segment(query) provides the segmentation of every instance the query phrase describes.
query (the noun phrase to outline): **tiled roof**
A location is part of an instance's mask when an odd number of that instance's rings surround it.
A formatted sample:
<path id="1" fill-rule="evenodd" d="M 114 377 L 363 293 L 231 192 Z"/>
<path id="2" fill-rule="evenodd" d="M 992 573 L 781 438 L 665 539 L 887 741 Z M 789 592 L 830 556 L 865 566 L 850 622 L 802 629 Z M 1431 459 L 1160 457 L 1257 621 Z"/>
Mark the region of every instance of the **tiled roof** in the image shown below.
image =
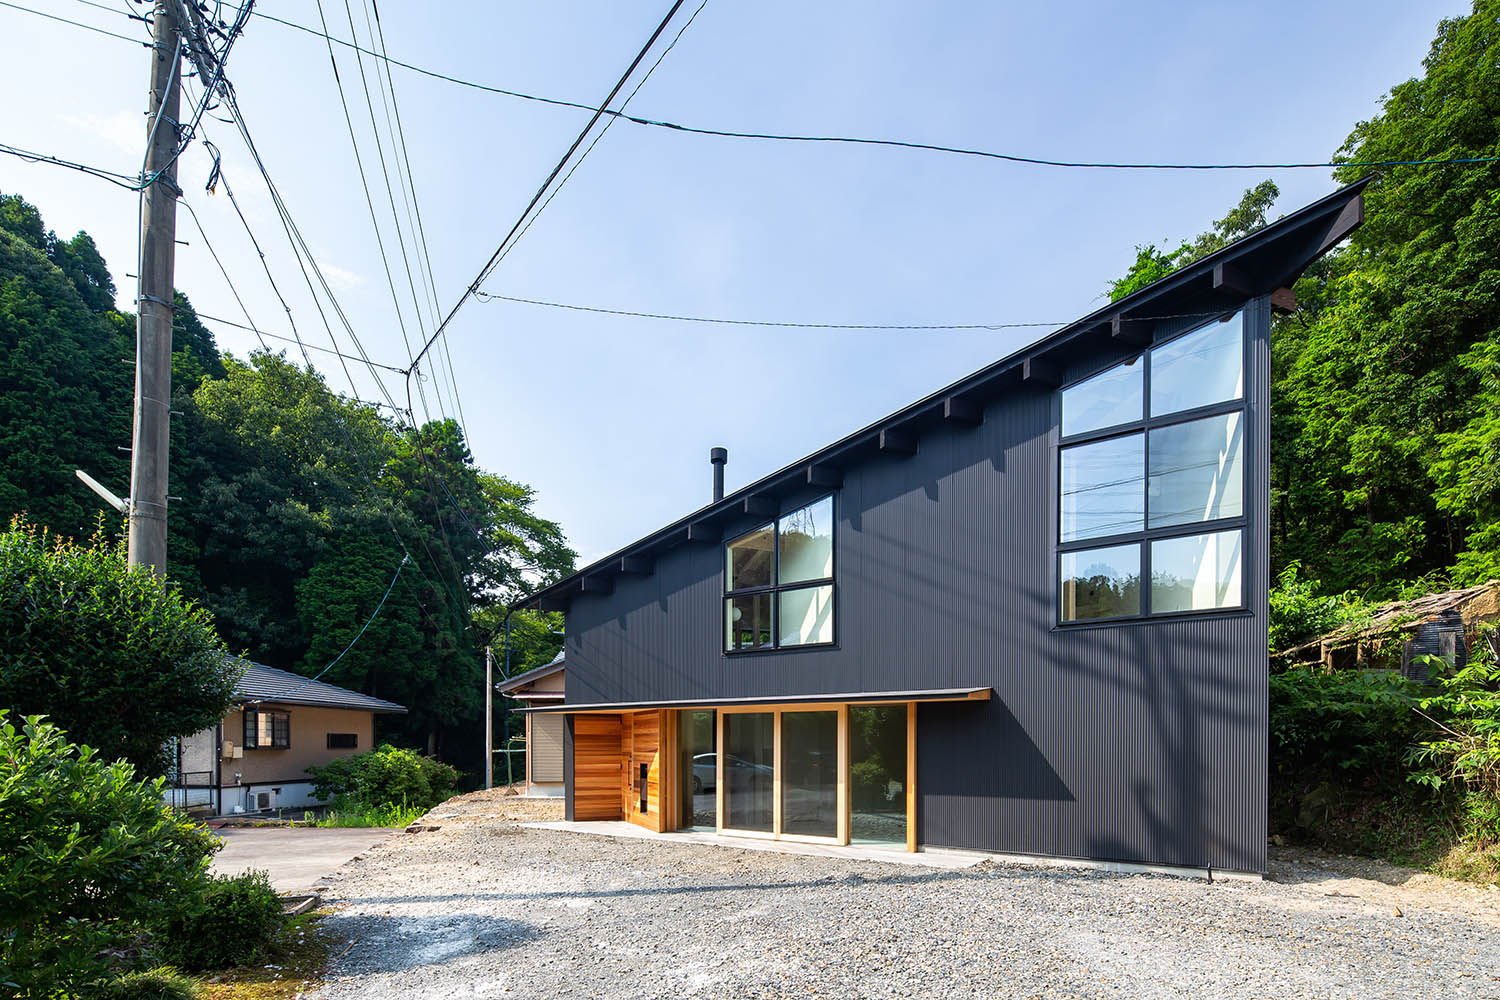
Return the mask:
<path id="1" fill-rule="evenodd" d="M 392 713 L 404 713 L 408 710 L 400 704 L 362 694 L 286 671 L 243 659 L 238 661 L 246 670 L 236 687 L 236 701 L 240 703 L 257 702 L 315 706 Z"/>

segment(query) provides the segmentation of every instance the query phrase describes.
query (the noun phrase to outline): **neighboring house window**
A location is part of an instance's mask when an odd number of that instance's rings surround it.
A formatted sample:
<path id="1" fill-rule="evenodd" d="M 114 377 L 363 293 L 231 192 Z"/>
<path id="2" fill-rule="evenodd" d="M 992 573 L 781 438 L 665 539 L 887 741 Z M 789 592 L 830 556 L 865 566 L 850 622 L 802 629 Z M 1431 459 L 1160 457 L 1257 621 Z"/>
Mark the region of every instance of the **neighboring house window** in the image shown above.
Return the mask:
<path id="1" fill-rule="evenodd" d="M 244 745 L 247 749 L 266 748 L 286 748 L 290 747 L 289 728 L 289 713 L 285 711 L 257 710 L 247 708 L 244 712 Z"/>
<path id="2" fill-rule="evenodd" d="M 725 650 L 733 652 L 831 644 L 834 640 L 833 499 L 831 495 L 730 540 L 725 547 Z"/>
<path id="3" fill-rule="evenodd" d="M 355 749 L 358 745 L 358 735 L 354 733 L 327 733 L 327 749 Z"/>
<path id="4" fill-rule="evenodd" d="M 1061 391 L 1059 562 L 1060 620 L 1069 623 L 1244 607 L 1242 575 L 1245 526 L 1245 345 L 1243 312 L 1224 321 L 1212 321 Z"/>

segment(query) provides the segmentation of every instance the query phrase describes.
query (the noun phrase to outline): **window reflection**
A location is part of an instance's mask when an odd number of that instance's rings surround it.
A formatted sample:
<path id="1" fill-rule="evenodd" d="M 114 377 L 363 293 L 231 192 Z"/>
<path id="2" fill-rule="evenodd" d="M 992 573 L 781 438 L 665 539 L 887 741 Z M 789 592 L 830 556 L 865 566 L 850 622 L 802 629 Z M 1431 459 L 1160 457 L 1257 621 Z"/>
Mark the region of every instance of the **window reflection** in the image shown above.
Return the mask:
<path id="1" fill-rule="evenodd" d="M 784 516 L 779 523 L 780 558 L 778 576 L 781 584 L 829 578 L 833 576 L 832 514 L 833 505 L 831 496 Z"/>
<path id="2" fill-rule="evenodd" d="M 1151 556 L 1152 563 L 1151 603 L 1153 614 L 1242 606 L 1243 602 L 1241 570 L 1242 531 L 1236 530 L 1161 540 L 1152 543 Z"/>
<path id="3" fill-rule="evenodd" d="M 735 596 L 726 599 L 726 638 L 728 650 L 737 650 L 763 648 L 771 645 L 773 633 L 771 616 L 772 592 L 762 592 Z"/>
<path id="4" fill-rule="evenodd" d="M 1137 615 L 1141 613 L 1140 574 L 1140 544 L 1064 553 L 1060 558 L 1061 620 L 1076 621 Z"/>
<path id="5" fill-rule="evenodd" d="M 786 646 L 833 642 L 833 586 L 825 585 L 780 592 L 778 596 L 779 645 Z"/>
<path id="6" fill-rule="evenodd" d="M 1066 436 L 1139 420 L 1143 418 L 1143 365 L 1136 359 L 1107 370 L 1062 392 L 1061 433 Z"/>
<path id="7" fill-rule="evenodd" d="M 1061 500 L 1061 540 L 1066 541 L 1141 530 L 1144 519 L 1144 435 L 1136 433 L 1093 443 L 1065 448 L 1062 453 Z"/>
<path id="8" fill-rule="evenodd" d="M 850 748 L 851 840 L 856 843 L 899 844 L 904 846 L 906 841 L 907 709 L 905 705 L 850 708 Z"/>
<path id="9" fill-rule="evenodd" d="M 1155 429 L 1150 432 L 1149 526 L 1156 527 L 1239 516 L 1243 511 L 1242 413 L 1234 413 Z"/>
<path id="10" fill-rule="evenodd" d="M 1214 322 L 1151 350 L 1150 414 L 1157 416 L 1243 397 L 1243 313 L 1223 322 Z"/>
<path id="11" fill-rule="evenodd" d="M 774 713 L 726 713 L 723 721 L 724 735 L 725 827 L 743 830 L 772 832 L 774 817 Z"/>
<path id="12" fill-rule="evenodd" d="M 781 744 L 782 833 L 833 838 L 838 835 L 838 713 L 833 711 L 783 712 Z"/>

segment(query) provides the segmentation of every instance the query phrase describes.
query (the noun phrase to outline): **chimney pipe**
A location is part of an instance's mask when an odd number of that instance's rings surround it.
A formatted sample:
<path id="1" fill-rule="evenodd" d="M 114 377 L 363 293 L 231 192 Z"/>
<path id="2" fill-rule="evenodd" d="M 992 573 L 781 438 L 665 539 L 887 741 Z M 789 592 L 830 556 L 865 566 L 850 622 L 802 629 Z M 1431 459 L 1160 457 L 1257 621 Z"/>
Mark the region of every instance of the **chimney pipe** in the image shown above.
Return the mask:
<path id="1" fill-rule="evenodd" d="M 724 469 L 728 456 L 727 449 L 722 447 L 712 447 L 710 454 L 710 460 L 714 467 L 713 472 L 713 502 L 722 501 L 724 494 Z"/>

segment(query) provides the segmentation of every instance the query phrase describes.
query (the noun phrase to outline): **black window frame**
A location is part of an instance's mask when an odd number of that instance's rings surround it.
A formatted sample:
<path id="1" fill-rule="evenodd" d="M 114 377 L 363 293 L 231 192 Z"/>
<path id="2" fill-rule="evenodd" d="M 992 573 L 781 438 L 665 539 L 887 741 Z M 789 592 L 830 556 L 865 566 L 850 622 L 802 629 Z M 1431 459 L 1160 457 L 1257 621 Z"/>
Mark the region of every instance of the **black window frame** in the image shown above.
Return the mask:
<path id="1" fill-rule="evenodd" d="M 327 732 L 326 737 L 326 749 L 358 749 L 358 733 L 341 733 Z M 337 737 L 341 742 L 334 742 Z"/>
<path id="2" fill-rule="evenodd" d="M 243 709 L 243 745 L 245 749 L 289 749 L 291 745 L 290 740 L 290 712 L 285 710 L 247 708 Z M 259 718 L 262 714 L 271 718 L 271 743 L 263 745 L 259 742 Z"/>
<path id="3" fill-rule="evenodd" d="M 1251 309 L 1248 303 L 1149 344 L 1142 350 L 1060 386 L 1055 394 L 1058 437 L 1055 449 L 1053 559 L 1054 598 L 1053 613 L 1056 628 L 1071 629 L 1113 624 L 1246 614 L 1249 610 L 1247 586 L 1251 467 L 1253 463 L 1250 408 L 1252 360 Z M 1153 430 L 1239 413 L 1242 431 L 1241 474 L 1241 513 L 1236 516 L 1154 527 L 1150 527 L 1150 438 Z M 1062 479 L 1063 453 L 1070 447 L 1141 434 L 1143 457 L 1142 475 L 1143 511 L 1140 529 L 1062 542 Z M 1241 325 L 1241 392 L 1238 398 L 1158 415 L 1151 411 L 1152 351 L 1199 332 L 1217 323 L 1232 321 L 1238 314 Z M 1236 605 L 1154 613 L 1151 607 L 1152 572 L 1151 553 L 1153 541 L 1209 535 L 1238 530 L 1241 538 L 1240 599 Z M 1062 558 L 1067 554 L 1137 544 L 1140 554 L 1139 609 L 1136 613 L 1096 618 L 1064 619 Z M 1142 418 L 1064 436 L 1061 432 L 1062 393 L 1119 365 L 1142 364 Z"/>
<path id="4" fill-rule="evenodd" d="M 718 610 L 721 629 L 720 653 L 726 657 L 829 648 L 838 645 L 838 607 L 837 567 L 838 503 L 835 490 L 781 512 L 769 521 L 758 524 L 725 540 L 721 547 L 721 594 Z M 828 577 L 796 581 L 785 585 L 780 582 L 781 523 L 790 516 L 824 501 L 830 502 L 830 553 L 832 572 Z M 829 642 L 781 644 L 779 623 L 779 596 L 783 593 L 820 588 L 829 587 L 831 595 L 832 633 Z M 729 549 L 733 543 L 753 533 L 763 530 L 768 526 L 772 529 L 772 580 L 770 584 L 729 589 Z M 730 599 L 755 595 L 767 595 L 769 599 L 771 643 L 765 645 L 735 649 L 729 647 L 730 630 L 728 611 Z"/>

